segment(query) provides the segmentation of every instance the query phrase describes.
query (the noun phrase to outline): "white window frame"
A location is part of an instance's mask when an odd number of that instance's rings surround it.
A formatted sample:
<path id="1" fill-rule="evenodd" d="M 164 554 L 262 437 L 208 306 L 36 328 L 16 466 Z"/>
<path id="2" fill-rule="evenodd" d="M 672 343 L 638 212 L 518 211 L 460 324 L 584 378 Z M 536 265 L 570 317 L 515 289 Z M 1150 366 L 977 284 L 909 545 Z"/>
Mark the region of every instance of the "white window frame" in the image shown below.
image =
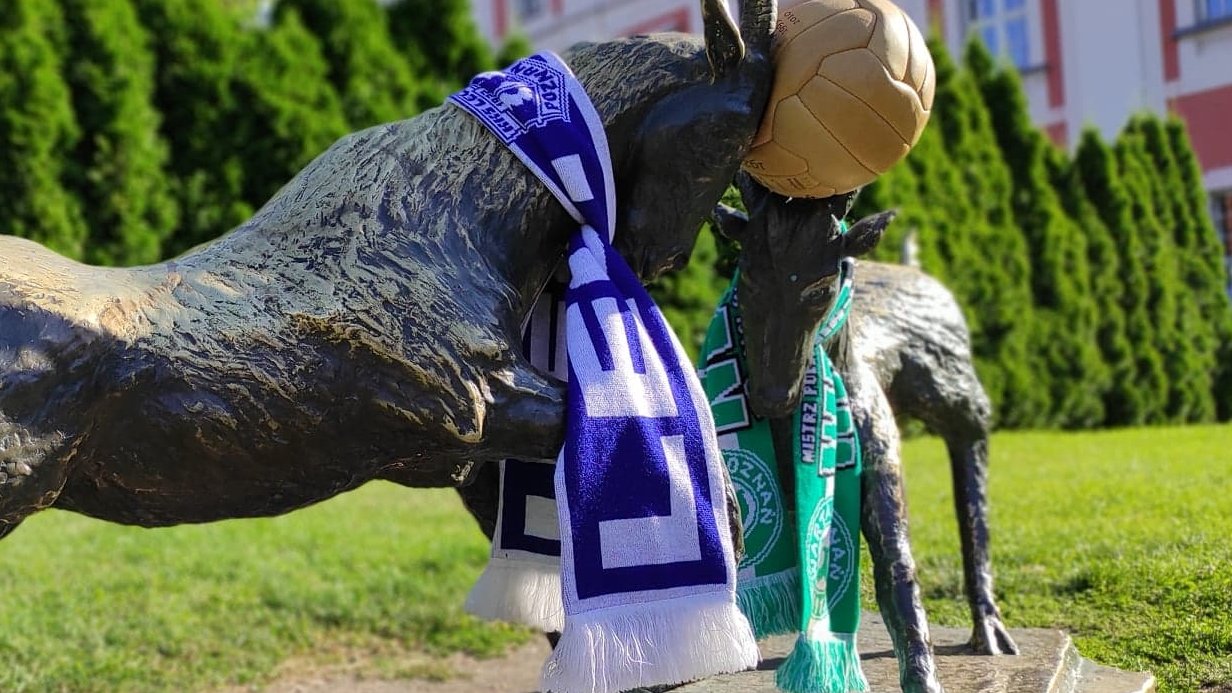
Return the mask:
<path id="1" fill-rule="evenodd" d="M 957 0 L 959 12 L 963 20 L 965 36 L 976 35 L 981 37 L 983 28 L 990 26 L 994 27 L 998 36 L 999 48 L 994 57 L 1014 62 L 1009 53 L 1009 43 L 1006 27 L 1009 19 L 1025 18 L 1027 34 L 1027 55 L 1024 64 L 1014 64 L 1019 71 L 1029 71 L 1044 64 L 1044 51 L 1042 31 L 1042 12 L 1040 0 L 1023 0 L 1023 7 L 1009 12 L 1005 10 L 1005 0 L 991 0 L 994 4 L 993 14 L 986 17 L 974 17 L 975 5 L 981 0 Z"/>

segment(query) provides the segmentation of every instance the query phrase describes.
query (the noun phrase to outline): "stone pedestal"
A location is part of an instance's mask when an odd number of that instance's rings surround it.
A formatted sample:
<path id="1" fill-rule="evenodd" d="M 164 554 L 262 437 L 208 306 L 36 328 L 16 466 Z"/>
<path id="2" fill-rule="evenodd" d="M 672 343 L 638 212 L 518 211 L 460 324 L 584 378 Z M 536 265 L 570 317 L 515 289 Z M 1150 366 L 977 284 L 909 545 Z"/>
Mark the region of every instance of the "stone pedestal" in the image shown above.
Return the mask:
<path id="1" fill-rule="evenodd" d="M 1151 674 L 1125 672 L 1098 665 L 1080 656 L 1067 635 L 1060 631 L 1043 629 L 1013 629 L 1012 634 L 1021 651 L 1021 655 L 992 657 L 974 655 L 965 647 L 971 633 L 965 629 L 933 627 L 931 631 L 940 679 L 947 693 L 1155 693 L 1155 680 Z M 763 664 L 759 670 L 713 678 L 677 689 L 674 693 L 774 693 L 774 670 L 794 645 L 794 637 L 783 636 L 762 641 Z M 864 613 L 859 640 L 863 669 L 870 683 L 871 693 L 895 693 L 899 691 L 897 662 L 885 627 L 879 616 Z"/>

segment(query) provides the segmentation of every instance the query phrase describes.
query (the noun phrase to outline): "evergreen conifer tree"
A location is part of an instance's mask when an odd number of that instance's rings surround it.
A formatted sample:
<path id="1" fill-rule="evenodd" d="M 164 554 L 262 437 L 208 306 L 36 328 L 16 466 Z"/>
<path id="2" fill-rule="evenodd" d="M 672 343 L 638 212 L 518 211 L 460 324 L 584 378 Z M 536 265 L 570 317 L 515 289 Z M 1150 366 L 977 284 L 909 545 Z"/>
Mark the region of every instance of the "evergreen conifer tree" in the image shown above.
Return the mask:
<path id="1" fill-rule="evenodd" d="M 42 243 L 54 251 L 78 259 L 82 257 L 87 230 L 78 202 L 64 187 L 65 167 L 81 135 L 71 106 L 69 89 L 61 77 L 62 64 L 50 37 L 62 31 L 61 18 L 55 6 L 38 0 L 10 0 L 0 15 L 0 122 L 0 233 L 22 236 Z"/>
<path id="2" fill-rule="evenodd" d="M 1227 277 L 1224 261 L 1225 249 L 1211 222 L 1201 170 L 1189 140 L 1183 121 L 1172 115 L 1165 126 L 1170 145 L 1184 189 L 1183 199 L 1193 225 L 1185 239 L 1178 239 L 1178 244 L 1190 262 L 1185 263 L 1183 272 L 1203 320 L 1211 326 L 1216 345 L 1216 369 L 1213 376 L 1215 397 L 1219 419 L 1224 420 L 1232 419 L 1232 307 L 1226 291 Z"/>
<path id="3" fill-rule="evenodd" d="M 1104 419 L 1102 396 L 1109 374 L 1100 357 L 1096 336 L 1096 309 L 1091 296 L 1086 241 L 1077 225 L 1067 216 L 1049 177 L 1048 156 L 1052 146 L 1030 121 L 1028 105 L 1016 72 L 1011 69 L 997 69 L 982 43 L 975 42 L 968 47 L 967 63 L 988 107 L 997 141 L 1013 181 L 1012 205 L 1015 222 L 1024 235 L 1031 258 L 1031 284 L 1036 324 L 1032 334 L 1033 348 L 1043 359 L 1053 407 L 1047 422 L 1072 427 L 1091 427 Z"/>
<path id="4" fill-rule="evenodd" d="M 435 90 L 425 89 L 415 79 L 413 67 L 393 43 L 385 10 L 373 0 L 280 0 L 275 15 L 295 9 L 306 27 L 320 40 L 324 55 L 330 67 L 330 80 L 342 101 L 343 109 L 351 128 L 358 129 L 411 117 L 427 106 L 436 105 L 439 95 Z"/>
<path id="5" fill-rule="evenodd" d="M 934 117 L 905 161 L 907 171 L 892 170 L 885 182 L 884 194 L 890 207 L 899 210 L 900 216 L 895 219 L 894 225 L 901 225 L 903 233 L 916 230 L 920 267 L 926 272 L 950 286 L 962 280 L 963 273 L 952 276 L 950 265 L 966 267 L 973 261 L 972 235 L 977 223 L 973 209 L 963 195 L 954 194 L 962 185 L 961 175 L 947 151 L 934 106 Z M 978 320 L 975 312 L 968 307 L 968 321 Z M 898 207 L 894 201 L 901 194 L 904 200 Z M 972 322 L 971 330 L 977 333 L 976 322 Z M 899 240 L 899 258 L 902 240 Z M 895 250 L 891 247 L 886 250 L 891 253 Z M 874 185 L 880 188 L 880 180 Z"/>
<path id="6" fill-rule="evenodd" d="M 1179 375 L 1185 379 L 1174 390 L 1173 412 L 1182 422 L 1209 422 L 1215 418 L 1214 379 L 1218 344 L 1214 325 L 1203 314 L 1201 292 L 1209 288 L 1190 281 L 1201 276 L 1205 262 L 1194 245 L 1197 223 L 1188 202 L 1184 179 L 1162 120 L 1154 115 L 1142 115 L 1132 120 L 1130 129 L 1141 137 L 1157 210 L 1168 210 L 1161 217 L 1167 225 L 1165 236 L 1161 241 L 1175 259 L 1166 276 L 1175 294 L 1175 312 L 1172 329 L 1179 344 L 1181 362 L 1171 369 L 1185 368 Z"/>
<path id="7" fill-rule="evenodd" d="M 1114 148 L 1133 207 L 1134 220 L 1141 249 L 1148 289 L 1146 307 L 1157 351 L 1162 361 L 1166 378 L 1167 397 L 1164 403 L 1164 421 L 1185 422 L 1190 411 L 1199 406 L 1194 400 L 1210 391 L 1197 392 L 1192 381 L 1194 375 L 1202 372 L 1202 363 L 1197 360 L 1189 337 L 1180 332 L 1178 321 L 1179 310 L 1178 293 L 1180 282 L 1172 234 L 1172 211 L 1139 129 L 1137 120 L 1133 120 L 1118 138 Z"/>
<path id="8" fill-rule="evenodd" d="M 650 293 L 686 349 L 691 360 L 695 361 L 718 302 L 730 279 L 720 275 L 715 269 L 719 254 L 715 236 L 707 225 L 701 230 L 687 265 L 679 271 L 666 274 L 655 282 L 650 288 Z"/>
<path id="9" fill-rule="evenodd" d="M 1086 131 L 1077 152 L 1076 164 L 1085 192 L 1107 228 L 1116 249 L 1120 273 L 1119 304 L 1125 319 L 1125 333 L 1131 348 L 1134 364 L 1132 383 L 1136 397 L 1120 399 L 1112 396 L 1106 400 L 1110 422 L 1125 425 L 1137 425 L 1160 422 L 1164 419 L 1168 386 L 1152 323 L 1150 309 L 1150 281 L 1146 271 L 1147 263 L 1137 226 L 1146 220 L 1135 219 L 1133 194 L 1123 181 L 1116 155 L 1094 133 Z"/>
<path id="10" fill-rule="evenodd" d="M 233 88 L 238 103 L 244 106 L 235 119 L 236 151 L 243 162 L 244 175 L 242 197 L 251 206 L 258 209 L 306 165 L 348 131 L 340 100 L 328 79 L 328 68 L 316 37 L 304 27 L 296 11 L 289 10 L 280 14 L 269 29 L 253 32 L 245 43 L 241 56 L 242 69 L 236 76 Z"/>
<path id="11" fill-rule="evenodd" d="M 219 5 L 215 0 L 133 0 L 156 57 L 155 103 L 162 116 L 162 134 L 170 147 L 170 165 L 181 220 L 175 235 L 169 239 L 163 253 L 172 255 L 221 235 L 248 219 L 254 210 L 243 198 L 243 162 L 239 154 L 234 122 L 243 107 L 234 99 L 233 78 L 242 70 L 239 60 L 247 35 L 237 14 Z"/>
<path id="12" fill-rule="evenodd" d="M 971 75 L 956 68 L 944 46 L 934 40 L 930 45 L 938 75 L 933 117 L 949 156 L 942 169 L 956 172 L 957 181 L 921 170 L 921 196 L 940 211 L 938 239 L 946 262 L 946 280 L 965 308 L 973 333 L 973 350 L 980 375 L 996 407 L 1000 424 L 1011 428 L 1043 424 L 1051 407 L 1044 363 L 1030 348 L 1034 319 L 1031 301 L 1029 255 L 1021 232 L 1015 227 L 1011 199 L 1012 186 L 1010 174 L 1002 159 L 984 102 Z"/>
<path id="13" fill-rule="evenodd" d="M 475 74 L 496 68 L 495 58 L 485 39 L 480 35 L 473 18 L 470 4 L 464 0 L 399 0 L 387 7 L 390 31 L 395 45 L 416 70 L 416 77 L 422 83 L 430 84 L 439 101 L 468 82 Z"/>
<path id="14" fill-rule="evenodd" d="M 1096 334 L 1101 358 L 1109 377 L 1106 388 L 1101 391 L 1105 415 L 1102 424 L 1125 425 L 1133 422 L 1145 405 L 1136 378 L 1136 364 L 1125 331 L 1125 317 L 1120 304 L 1121 287 L 1120 266 L 1116 245 L 1094 205 L 1087 199 L 1082 180 L 1075 162 L 1058 149 L 1052 149 L 1048 159 L 1050 178 L 1068 214 L 1078 227 L 1085 240 L 1090 281 L 1090 293 L 1096 308 Z M 1103 146 L 1097 133 L 1091 129 L 1082 134 L 1082 148 Z"/>
<path id="15" fill-rule="evenodd" d="M 850 222 L 883 210 L 894 210 L 896 214 L 894 221 L 887 229 L 880 243 L 869 257 L 882 262 L 897 263 L 905 261 L 905 244 L 912 243 L 920 266 L 939 278 L 944 274 L 935 241 L 935 230 L 928 213 L 928 207 L 919 198 L 918 183 L 913 162 L 903 161 L 893 167 L 859 192 L 849 218 Z M 930 136 L 928 144 L 920 143 L 907 157 L 923 158 L 937 151 L 938 138 Z"/>
<path id="16" fill-rule="evenodd" d="M 175 230 L 177 212 L 165 169 L 168 157 L 167 145 L 159 133 L 159 116 L 153 105 L 154 59 L 147 46 L 147 38 L 129 1 L 61 0 L 68 36 L 69 53 L 64 68 L 82 135 L 77 143 L 68 180 L 70 189 L 80 202 L 90 231 L 84 257 L 90 263 L 120 265 L 153 263 L 161 258 L 163 240 Z"/>

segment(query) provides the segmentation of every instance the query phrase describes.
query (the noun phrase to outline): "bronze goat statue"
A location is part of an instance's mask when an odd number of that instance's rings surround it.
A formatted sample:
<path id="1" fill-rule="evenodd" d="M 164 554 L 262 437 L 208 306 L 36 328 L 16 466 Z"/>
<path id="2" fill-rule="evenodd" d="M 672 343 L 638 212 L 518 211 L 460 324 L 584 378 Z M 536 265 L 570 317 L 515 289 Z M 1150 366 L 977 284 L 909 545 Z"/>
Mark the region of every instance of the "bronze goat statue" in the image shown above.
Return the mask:
<path id="1" fill-rule="evenodd" d="M 902 494 L 900 436 L 894 414 L 915 416 L 945 438 L 951 454 L 968 599 L 974 621 L 972 648 L 982 654 L 1010 654 L 1018 652 L 1000 618 L 993 591 L 988 548 L 986 487 L 990 406 L 972 365 L 969 336 L 962 313 L 950 293 L 940 283 L 915 269 L 862 261 L 855 275 L 855 303 L 849 325 L 830 351 L 849 388 L 865 452 L 865 533 L 873 559 L 878 601 L 899 657 L 904 692 L 940 692 L 928 636 L 928 625 L 915 579 Z M 773 194 L 742 175 L 739 183 L 752 216 L 720 204 L 714 215 L 715 230 L 741 243 L 741 301 L 749 370 L 748 400 L 756 413 L 771 418 L 780 460 L 790 460 L 789 417 L 797 403 L 812 336 L 834 300 L 840 259 L 860 256 L 874 249 L 892 216 L 884 213 L 859 221 L 846 236 L 840 233 L 836 220 L 846 215 L 852 200 L 851 194 L 820 200 L 790 200 Z M 500 476 L 490 467 L 459 490 L 467 507 L 490 539 L 496 526 Z"/>
<path id="2" fill-rule="evenodd" d="M 992 406 L 974 368 L 966 320 L 954 297 L 939 281 L 916 269 L 901 265 L 862 262 L 855 280 L 858 299 L 852 335 L 855 353 L 875 376 L 896 418 L 915 418 L 945 441 L 950 461 L 964 573 L 964 589 L 973 622 L 972 649 L 985 655 L 1016 654 L 1018 649 L 1002 623 L 995 598 L 989 550 L 987 480 Z M 898 456 L 898 449 L 886 451 Z"/>
<path id="3" fill-rule="evenodd" d="M 916 270 L 862 262 L 855 275 L 856 301 L 846 331 L 830 345 L 830 354 L 847 384 L 865 456 L 863 532 L 872 556 L 878 602 L 898 656 L 903 691 L 940 692 L 908 537 L 896 413 L 916 416 L 946 438 L 950 451 L 963 552 L 966 589 L 974 623 L 972 648 L 987 655 L 1018 652 L 1003 623 L 993 595 L 988 549 L 986 488 L 987 440 L 991 408 L 971 363 L 969 336 L 960 310 L 944 287 Z M 885 213 L 858 221 L 845 236 L 837 223 L 850 209 L 852 194 L 817 200 L 789 200 L 770 192 L 743 175 L 739 183 L 748 214 L 719 205 L 714 225 L 723 234 L 740 242 L 740 287 L 749 373 L 748 398 L 754 412 L 771 419 L 776 447 L 790 451 L 790 414 L 799 400 L 809 346 L 821 320 L 835 298 L 840 259 L 862 255 L 875 246 L 892 215 Z"/>
<path id="4" fill-rule="evenodd" d="M 94 268 L 70 261 L 30 241 L 0 236 L 0 538 L 38 509 L 56 507 L 119 523 L 158 526 L 285 513 L 381 478 L 416 487 L 458 485 L 477 465 L 507 457 L 553 458 L 563 439 L 564 387 L 530 366 L 520 353 L 520 324 L 555 269 L 577 225 L 534 176 L 475 119 L 448 104 L 413 118 L 347 135 L 311 163 L 246 223 L 214 242 L 159 265 L 124 269 Z M 701 223 L 734 175 L 761 118 L 771 81 L 769 46 L 775 11 L 773 0 L 742 2 L 743 40 L 721 0 L 702 0 L 706 39 L 670 34 L 578 45 L 564 56 L 596 105 L 609 140 L 617 186 L 616 247 L 645 279 L 687 259 Z"/>

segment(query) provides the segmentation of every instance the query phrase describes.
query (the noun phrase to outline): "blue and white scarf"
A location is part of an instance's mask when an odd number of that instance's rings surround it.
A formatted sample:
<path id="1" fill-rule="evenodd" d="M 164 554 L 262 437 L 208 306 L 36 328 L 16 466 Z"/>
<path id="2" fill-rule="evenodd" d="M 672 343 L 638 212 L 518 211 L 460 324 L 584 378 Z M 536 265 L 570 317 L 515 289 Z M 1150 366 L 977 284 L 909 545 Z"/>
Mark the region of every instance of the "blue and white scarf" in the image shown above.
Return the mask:
<path id="1" fill-rule="evenodd" d="M 706 396 L 684 350 L 633 272 L 611 246 L 615 217 L 614 179 L 605 134 L 593 105 L 567 66 L 553 53 L 541 53 L 513 64 L 507 71 L 481 74 L 450 100 L 482 121 L 540 178 L 582 227 L 569 244 L 564 320 L 551 320 L 554 297 L 547 295 L 548 308 L 533 312 L 526 346 L 568 374 L 568 409 L 565 443 L 555 466 L 552 488 L 546 487 L 542 465 L 505 462 L 502 471 L 502 508 L 493 560 L 546 560 L 558 547 L 563 615 L 563 636 L 543 669 L 543 690 L 561 693 L 614 693 L 641 686 L 678 683 L 755 666 L 759 654 L 750 626 L 735 603 L 735 566 L 723 484 L 722 460 Z M 564 354 L 534 337 L 535 314 L 564 327 Z M 551 490 L 558 515 L 558 537 L 541 520 Z M 472 606 L 493 600 L 471 595 Z"/>

